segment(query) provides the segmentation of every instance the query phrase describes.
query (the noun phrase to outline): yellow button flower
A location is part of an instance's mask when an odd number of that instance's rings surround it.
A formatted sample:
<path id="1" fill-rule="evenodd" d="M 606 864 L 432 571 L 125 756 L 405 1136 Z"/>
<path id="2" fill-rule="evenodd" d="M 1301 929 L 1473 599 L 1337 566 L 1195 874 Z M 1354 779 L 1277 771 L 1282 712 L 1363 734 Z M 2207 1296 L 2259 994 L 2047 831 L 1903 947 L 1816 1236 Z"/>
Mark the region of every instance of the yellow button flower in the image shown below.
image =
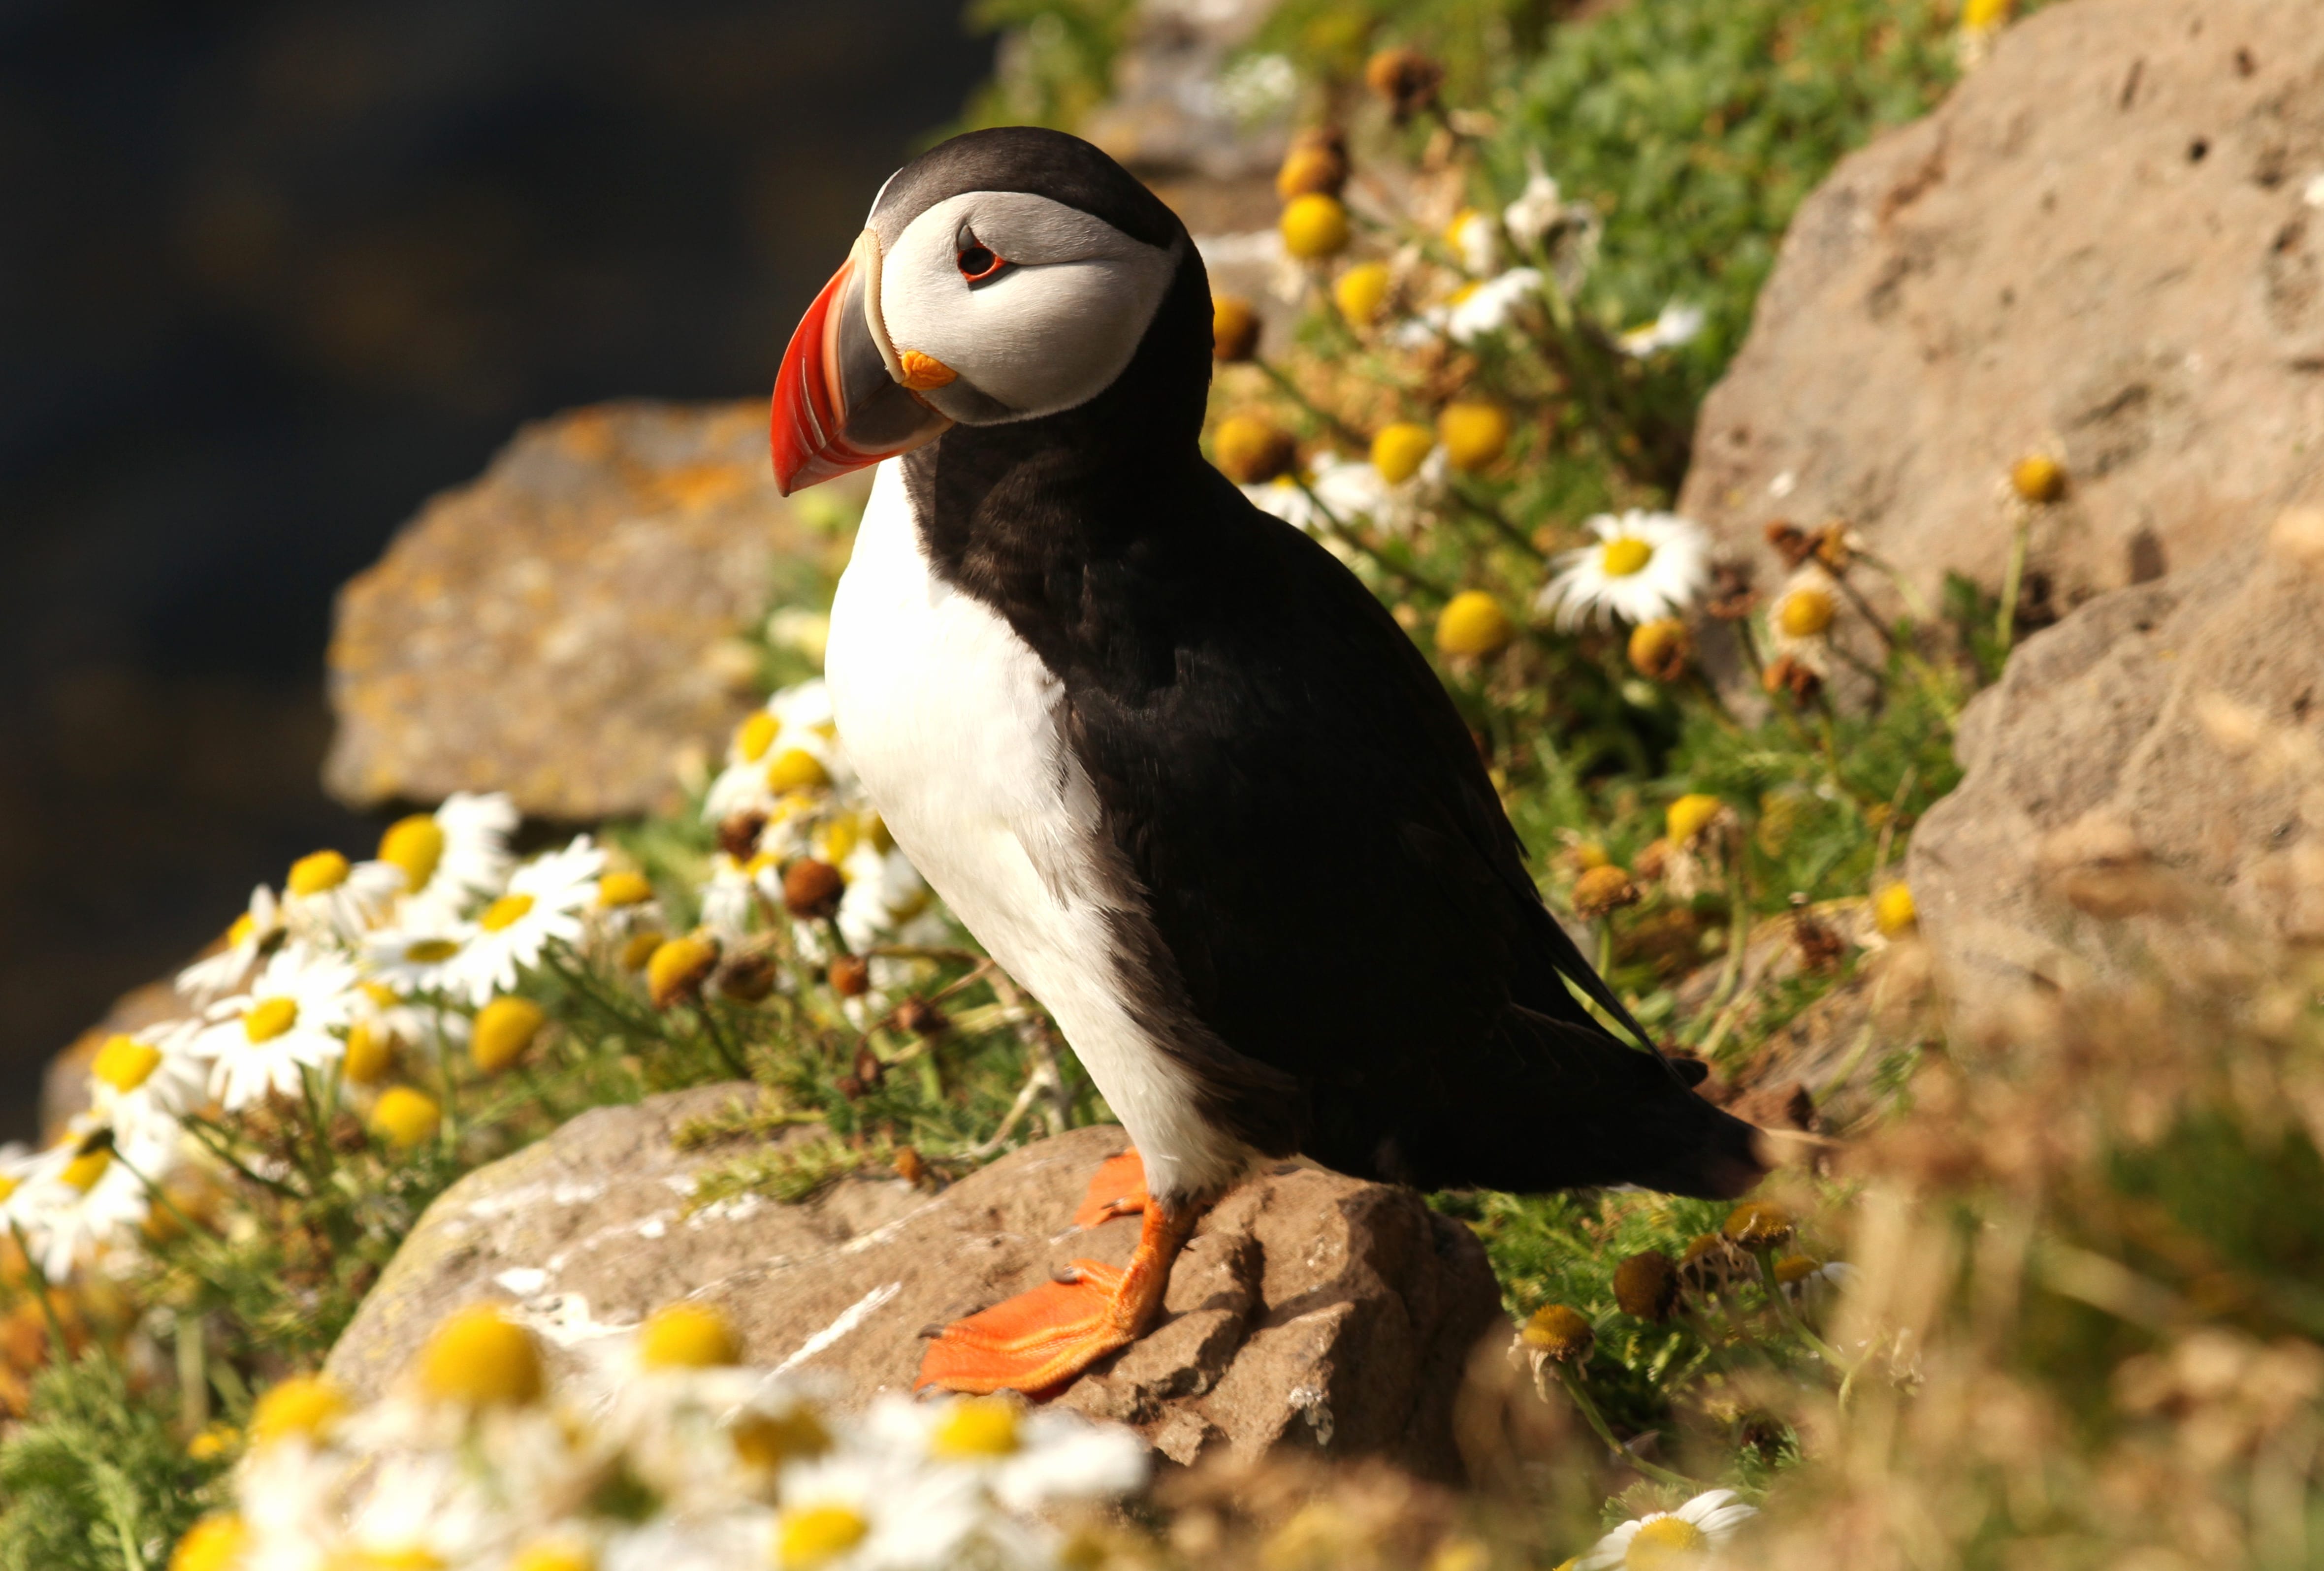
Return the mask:
<path id="1" fill-rule="evenodd" d="M 409 1086 L 394 1086 L 383 1092 L 372 1110 L 371 1125 L 391 1146 L 400 1150 L 409 1150 L 434 1137 L 440 1124 L 440 1107 L 432 1098 Z"/>
<path id="2" fill-rule="evenodd" d="M 348 1408 L 345 1394 L 327 1378 L 318 1375 L 301 1375 L 284 1380 L 263 1393 L 252 1407 L 249 1433 L 255 1447 L 269 1446 L 291 1438 L 318 1438 Z"/>
<path id="3" fill-rule="evenodd" d="M 477 1406 L 529 1404 L 540 1397 L 546 1383 L 539 1349 L 531 1334 L 490 1305 L 478 1305 L 455 1312 L 436 1328 L 420 1357 L 420 1383 L 426 1393 L 438 1400 Z"/>
<path id="4" fill-rule="evenodd" d="M 1019 1405 L 1005 1397 L 968 1398 L 954 1403 L 936 1426 L 929 1443 L 935 1455 L 954 1458 L 992 1457 L 1013 1454 L 1020 1446 Z"/>
<path id="5" fill-rule="evenodd" d="M 1239 485 L 1259 485 L 1290 472 L 1296 458 L 1296 446 L 1290 436 L 1259 416 L 1239 413 L 1222 418 L 1213 434 L 1213 446 L 1216 466 Z"/>
<path id="6" fill-rule="evenodd" d="M 783 1571 L 813 1571 L 843 1555 L 868 1536 L 871 1524 L 866 1517 L 850 1506 L 830 1502 L 783 1511 L 778 1525 L 777 1559 Z"/>
<path id="7" fill-rule="evenodd" d="M 1483 469 L 1500 458 L 1512 436 L 1512 425 L 1508 412 L 1497 404 L 1480 400 L 1466 400 L 1447 405 L 1438 415 L 1438 434 L 1452 465 L 1467 472 Z"/>
<path id="8" fill-rule="evenodd" d="M 1812 586 L 1802 586 L 1785 595 L 1777 607 L 1776 622 L 1779 630 L 1788 638 L 1802 639 L 1819 637 L 1829 630 L 1836 615 L 1836 605 L 1830 593 Z"/>
<path id="9" fill-rule="evenodd" d="M 1279 226 L 1286 252 L 1298 260 L 1318 260 L 1336 254 L 1346 247 L 1351 235 L 1347 211 L 1336 198 L 1318 192 L 1297 196 L 1284 207 Z"/>
<path id="10" fill-rule="evenodd" d="M 651 899 L 654 894 L 653 886 L 646 877 L 635 871 L 615 870 L 607 873 L 600 879 L 598 903 L 601 907 L 616 908 L 642 904 Z"/>
<path id="11" fill-rule="evenodd" d="M 1392 275 L 1388 266 L 1378 261 L 1354 264 L 1343 271 L 1332 287 L 1334 302 L 1345 318 L 1356 326 L 1370 326 L 1379 318 L 1387 303 L 1392 286 Z"/>
<path id="12" fill-rule="evenodd" d="M 344 883 L 352 870 L 346 856 L 336 850 L 323 849 L 294 861 L 285 880 L 289 895 L 301 896 L 323 893 Z"/>
<path id="13" fill-rule="evenodd" d="M 1428 427 L 1411 422 L 1396 422 L 1382 428 L 1372 442 L 1370 457 L 1377 472 L 1391 485 L 1401 484 L 1416 474 L 1435 445 L 1435 436 Z"/>
<path id="14" fill-rule="evenodd" d="M 1917 923 L 1917 911 L 1914 896 L 1905 882 L 1898 881 L 1886 886 L 1875 896 L 1873 905 L 1876 923 L 1879 932 L 1886 936 L 1896 937 L 1914 928 Z"/>
<path id="15" fill-rule="evenodd" d="M 386 1078 L 393 1065 L 396 1046 L 392 1035 L 373 1022 L 357 1022 L 349 1031 L 341 1067 L 344 1077 L 350 1083 L 361 1086 L 374 1085 Z"/>
<path id="16" fill-rule="evenodd" d="M 1720 813 L 1722 804 L 1717 796 L 1696 793 L 1683 795 L 1672 803 L 1666 811 L 1665 825 L 1667 837 L 1673 844 L 1683 846 L 1704 830 Z"/>
<path id="17" fill-rule="evenodd" d="M 687 1301 L 668 1305 L 650 1316 L 640 1331 L 637 1351 L 641 1365 L 647 1368 L 702 1368 L 729 1365 L 740 1362 L 742 1350 L 738 1336 L 725 1313 L 712 1306 Z"/>
<path id="18" fill-rule="evenodd" d="M 431 814 L 419 813 L 399 820 L 384 832 L 379 844 L 378 859 L 398 868 L 405 874 L 407 889 L 417 892 L 431 880 L 447 845 L 444 831 Z"/>
<path id="19" fill-rule="evenodd" d="M 1258 314 L 1249 302 L 1236 297 L 1220 296 L 1213 299 L 1213 358 L 1223 364 L 1251 360 L 1257 350 L 1261 326 Z"/>
<path id="20" fill-rule="evenodd" d="M 1487 657 L 1506 648 L 1514 637 L 1514 627 L 1495 599 L 1486 592 L 1471 590 L 1455 595 L 1443 609 L 1437 623 L 1435 639 L 1439 651 L 1448 656 L 1474 658 Z"/>
<path id="21" fill-rule="evenodd" d="M 2021 458 L 2011 469 L 2011 485 L 2016 495 L 2027 502 L 2037 504 L 2052 503 L 2062 499 L 2067 488 L 2067 474 L 2062 465 L 2047 455 L 2036 454 Z"/>
<path id="22" fill-rule="evenodd" d="M 755 764 L 764 758 L 780 729 L 780 723 L 773 714 L 761 709 L 748 717 L 737 728 L 734 741 L 735 751 L 742 762 Z"/>
<path id="23" fill-rule="evenodd" d="M 472 1064 L 484 1074 L 496 1074 L 512 1065 L 531 1043 L 546 1018 L 540 1006 L 528 998 L 506 996 L 494 997 L 480 1009 L 473 1024 L 469 1049 Z"/>

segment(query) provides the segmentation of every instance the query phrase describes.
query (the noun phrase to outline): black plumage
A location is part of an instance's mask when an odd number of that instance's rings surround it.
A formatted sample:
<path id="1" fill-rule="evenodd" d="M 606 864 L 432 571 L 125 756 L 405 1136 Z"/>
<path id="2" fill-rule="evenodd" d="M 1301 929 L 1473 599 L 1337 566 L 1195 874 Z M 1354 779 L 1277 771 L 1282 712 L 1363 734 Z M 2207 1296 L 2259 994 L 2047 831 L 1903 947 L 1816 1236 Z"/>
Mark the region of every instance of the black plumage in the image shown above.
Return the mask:
<path id="1" fill-rule="evenodd" d="M 1759 1174 L 1750 1128 L 1702 1100 L 1660 1055 L 1622 1043 L 1582 1008 L 1566 978 L 1619 1015 L 1620 1006 L 1544 906 L 1465 725 L 1422 655 L 1360 581 L 1312 538 L 1255 508 L 1199 454 L 1208 378 L 1211 303 L 1204 267 L 1175 216 L 1096 151 L 1054 133 L 1010 130 L 956 141 L 962 161 L 1014 169 L 1070 169 L 1080 205 L 1185 245 L 1174 282 L 1128 370 L 1099 397 L 1065 413 L 1011 424 L 958 427 L 904 460 L 914 507 L 936 573 L 1001 613 L 1062 683 L 1066 740 L 1096 791 L 1120 904 L 1119 960 L 1144 1024 L 1201 1078 L 1206 1113 L 1270 1154 L 1301 1150 L 1335 1169 L 1421 1184 L 1528 1190 L 1625 1181 L 1689 1194 L 1736 1194 Z M 925 175 L 940 190 L 960 172 Z"/>

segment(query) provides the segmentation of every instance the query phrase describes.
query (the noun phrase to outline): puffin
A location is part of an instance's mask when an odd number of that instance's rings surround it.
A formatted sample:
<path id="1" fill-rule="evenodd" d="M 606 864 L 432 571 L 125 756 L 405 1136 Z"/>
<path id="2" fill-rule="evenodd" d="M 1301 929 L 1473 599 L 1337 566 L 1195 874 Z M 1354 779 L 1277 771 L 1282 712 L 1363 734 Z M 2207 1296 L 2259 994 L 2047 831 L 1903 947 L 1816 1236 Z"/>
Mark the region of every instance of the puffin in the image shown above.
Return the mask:
<path id="1" fill-rule="evenodd" d="M 1199 450 L 1212 365 L 1212 299 L 1204 263 L 1181 219 L 1102 151 L 1062 132 L 1016 126 L 960 134 L 918 157 L 882 185 L 846 260 L 803 316 L 779 369 L 771 419 L 772 465 L 783 492 L 878 466 L 831 614 L 825 672 L 841 742 L 895 842 L 991 956 L 1049 1011 L 1133 1146 L 1094 1180 L 1080 1219 L 1141 1212 L 1139 1242 L 1123 1268 L 1080 1260 L 1058 1278 L 943 1328 L 924 1352 L 920 1388 L 1048 1394 L 1143 1334 L 1157 1316 L 1172 1263 L 1208 1206 L 1264 1161 L 1302 1155 L 1342 1173 L 1406 1185 L 1532 1192 L 1622 1183 L 1696 1197 L 1737 1197 L 1766 1171 L 1754 1129 L 1695 1094 L 1702 1066 L 1663 1057 L 1546 907 L 1467 726 L 1425 657 L 1366 586 L 1313 537 L 1257 509 Z"/>

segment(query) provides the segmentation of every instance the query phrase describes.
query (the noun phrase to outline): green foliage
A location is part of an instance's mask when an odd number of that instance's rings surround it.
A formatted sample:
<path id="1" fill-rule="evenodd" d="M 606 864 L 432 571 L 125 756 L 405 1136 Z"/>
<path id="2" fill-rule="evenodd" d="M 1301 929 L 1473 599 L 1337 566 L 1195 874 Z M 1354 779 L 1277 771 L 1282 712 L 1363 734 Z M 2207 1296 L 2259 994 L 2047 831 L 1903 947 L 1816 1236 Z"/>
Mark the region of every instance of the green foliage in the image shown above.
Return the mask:
<path id="1" fill-rule="evenodd" d="M 1569 195 L 1593 202 L 1605 213 L 1605 240 L 1583 306 L 1610 327 L 1647 320 L 1674 298 L 1707 308 L 1708 327 L 1681 355 L 1699 396 L 1738 345 L 1785 227 L 1799 203 L 1840 157 L 1882 128 L 1918 116 L 1932 106 L 1956 76 L 1950 8 L 1925 0 L 1635 0 L 1552 31 L 1540 59 L 1521 74 L 1500 108 L 1506 121 L 1490 153 L 1505 197 L 1522 185 L 1526 154 L 1536 153 Z"/>
<path id="2" fill-rule="evenodd" d="M 1135 0 L 971 0 L 966 17 L 973 31 L 1002 33 L 993 79 L 973 97 L 961 128 L 1026 124 L 1071 130 L 1111 93 L 1112 66 L 1135 10 Z"/>
<path id="3" fill-rule="evenodd" d="M 0 1447 L 0 1494 L 8 1503 L 0 1515 L 0 1567 L 7 1571 L 143 1571 L 163 1566 L 171 1546 L 201 1511 L 223 1464 L 189 1460 L 169 1417 L 172 1404 L 156 1402 L 151 1392 L 133 1391 L 116 1357 L 95 1349 L 42 1373 L 35 1382 L 29 1419 Z"/>

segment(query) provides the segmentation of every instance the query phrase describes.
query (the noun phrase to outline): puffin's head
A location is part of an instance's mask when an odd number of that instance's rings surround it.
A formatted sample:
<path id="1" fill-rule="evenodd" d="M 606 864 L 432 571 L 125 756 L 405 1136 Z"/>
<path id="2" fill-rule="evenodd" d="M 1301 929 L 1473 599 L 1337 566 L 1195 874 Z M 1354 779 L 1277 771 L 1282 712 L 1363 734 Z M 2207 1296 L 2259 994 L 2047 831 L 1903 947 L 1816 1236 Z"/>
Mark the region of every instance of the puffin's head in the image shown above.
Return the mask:
<path id="1" fill-rule="evenodd" d="M 1076 408 L 1101 394 L 1129 367 L 1192 244 L 1171 211 L 1104 153 L 1075 137 L 1037 128 L 1010 127 L 969 133 L 945 142 L 898 171 L 881 188 L 848 260 L 809 308 L 789 344 L 775 389 L 771 439 L 776 477 L 784 494 L 922 446 L 955 423 L 977 427 L 1028 420 Z"/>

